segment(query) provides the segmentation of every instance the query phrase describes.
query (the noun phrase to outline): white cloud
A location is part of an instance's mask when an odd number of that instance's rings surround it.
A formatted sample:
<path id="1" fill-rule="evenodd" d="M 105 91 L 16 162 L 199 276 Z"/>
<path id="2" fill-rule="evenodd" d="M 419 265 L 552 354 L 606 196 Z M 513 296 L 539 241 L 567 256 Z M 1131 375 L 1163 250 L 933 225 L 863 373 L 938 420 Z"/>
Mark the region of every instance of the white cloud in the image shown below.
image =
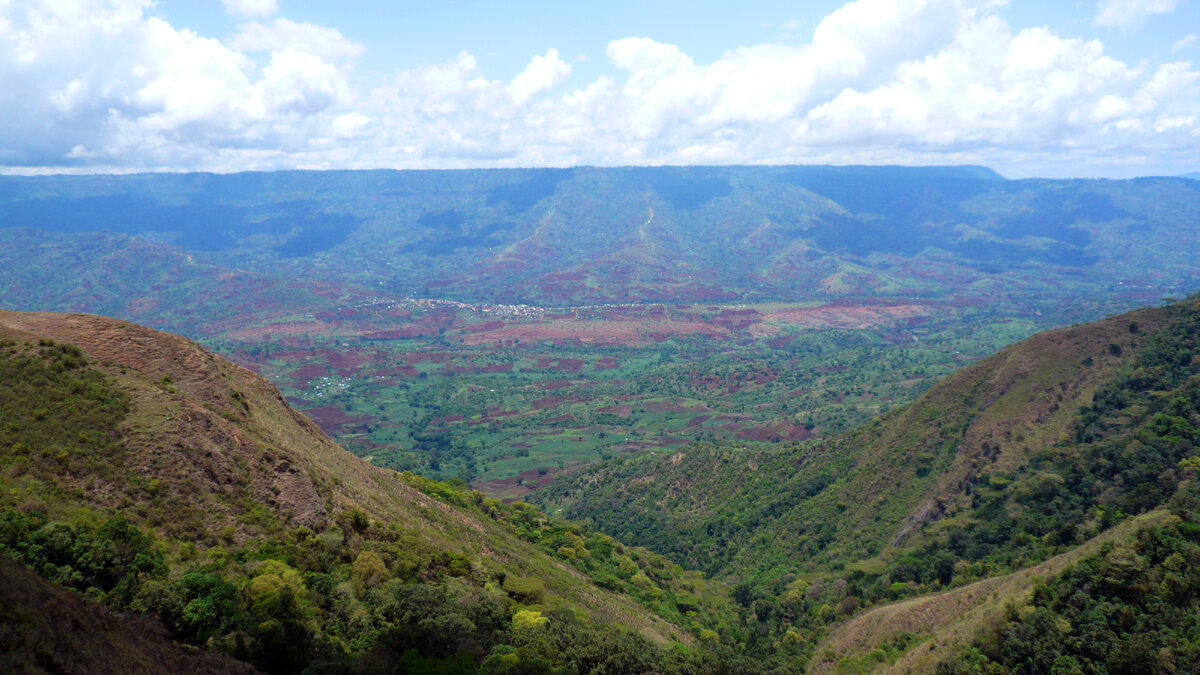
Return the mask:
<path id="1" fill-rule="evenodd" d="M 679 47 L 646 37 L 615 38 L 605 52 L 616 73 L 565 90 L 572 68 L 554 48 L 536 56 L 510 81 L 488 78 L 485 66 L 467 50 L 445 63 L 402 71 L 370 91 L 352 86 L 355 63 L 363 48 L 332 28 L 288 20 L 246 21 L 224 42 L 167 24 L 147 2 L 90 0 L 19 8 L 0 0 L 0 89 L 11 94 L 0 98 L 0 167 L 88 167 L 119 170 L 145 168 L 228 170 L 302 167 L 432 167 L 697 163 L 881 163 L 978 162 L 1011 174 L 1135 171 L 1137 161 L 1188 164 L 1200 151 L 1200 75 L 1188 61 L 1126 63 L 1109 55 L 1099 40 L 1064 38 L 1051 29 L 1010 27 L 990 0 L 861 0 L 847 4 L 818 22 L 808 43 L 740 46 L 709 62 L 699 62 Z"/>
<path id="2" fill-rule="evenodd" d="M 261 65 L 241 51 L 148 14 L 149 2 L 85 0 L 73 3 L 41 3 L 22 10 L 0 3 L 0 88 L 11 94 L 0 99 L 0 161 L 10 165 L 184 167 L 203 166 L 229 149 L 299 147 L 308 135 L 330 127 L 334 109 L 353 98 L 344 74 L 322 58 L 326 54 L 304 52 L 316 43 L 299 40 L 296 48 L 271 49 Z"/>
<path id="3" fill-rule="evenodd" d="M 305 22 L 299 23 L 283 18 L 278 18 L 269 24 L 251 22 L 239 25 L 239 31 L 229 40 L 229 47 L 239 51 L 297 51 L 313 55 L 329 61 L 356 57 L 364 51 L 362 45 L 345 38 L 338 30 Z"/>
<path id="4" fill-rule="evenodd" d="M 1189 33 L 1182 38 L 1176 41 L 1172 46 L 1171 51 L 1174 53 L 1188 48 L 1195 44 L 1200 37 L 1195 33 Z"/>
<path id="5" fill-rule="evenodd" d="M 226 13 L 231 16 L 241 18 L 267 17 L 276 13 L 278 9 L 276 0 L 221 0 Z"/>
<path id="6" fill-rule="evenodd" d="M 1121 27 L 1126 28 L 1136 26 L 1152 15 L 1163 14 L 1175 11 L 1177 4 L 1177 0 L 1100 0 L 1094 20 L 1095 24 L 1100 26 Z"/>
<path id="7" fill-rule="evenodd" d="M 536 94 L 549 90 L 564 80 L 571 72 L 571 66 L 560 59 L 558 51 L 550 48 L 544 56 L 535 56 L 522 72 L 515 76 L 508 88 L 509 93 L 518 104 L 523 103 Z"/>

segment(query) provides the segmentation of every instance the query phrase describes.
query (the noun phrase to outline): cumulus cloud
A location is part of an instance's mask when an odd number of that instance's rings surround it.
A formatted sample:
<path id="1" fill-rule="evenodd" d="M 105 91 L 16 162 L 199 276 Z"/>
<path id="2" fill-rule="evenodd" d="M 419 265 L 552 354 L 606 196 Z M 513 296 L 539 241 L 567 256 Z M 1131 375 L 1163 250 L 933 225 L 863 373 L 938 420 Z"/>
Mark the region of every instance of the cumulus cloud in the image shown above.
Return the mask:
<path id="1" fill-rule="evenodd" d="M 564 80 L 572 70 L 569 64 L 561 60 L 557 49 L 551 49 L 544 55 L 535 56 L 522 72 L 515 76 L 508 88 L 509 93 L 517 103 L 523 103 L 528 100 L 534 95 L 551 89 Z"/>
<path id="2" fill-rule="evenodd" d="M 647 37 L 620 37 L 605 49 L 613 73 L 565 90 L 572 68 L 554 48 L 533 56 L 524 69 L 509 80 L 492 78 L 469 50 L 446 62 L 404 70 L 372 89 L 355 88 L 352 77 L 362 47 L 332 28 L 280 18 L 242 22 L 230 38 L 219 41 L 167 23 L 143 0 L 83 0 L 18 8 L 0 1 L 0 87 L 13 94 L 0 99 L 0 166 L 17 169 L 92 167 L 119 170 L 149 168 L 226 170 L 283 168 L 432 167 L 695 163 L 986 163 L 1012 175 L 1136 172 L 1139 165 L 1190 167 L 1200 150 L 1200 75 L 1188 61 L 1128 63 L 1110 56 L 1101 41 L 1064 37 L 1047 28 L 1012 27 L 1005 21 L 998 0 L 860 0 L 844 5 L 817 23 L 808 42 L 735 47 L 711 62 L 699 62 L 679 47 Z"/>
<path id="3" fill-rule="evenodd" d="M 13 95 L 0 99 L 0 160 L 11 166 L 87 166 L 177 168 L 203 166 L 230 150 L 273 154 L 304 145 L 310 134 L 334 129 L 335 110 L 353 97 L 343 72 L 325 59 L 357 53 L 339 34 L 303 24 L 273 24 L 252 47 L 266 52 L 262 64 L 220 40 L 203 37 L 148 14 L 152 3 L 135 0 L 116 2 L 85 0 L 74 3 L 43 3 L 21 9 L 0 4 L 0 50 L 0 86 Z M 272 42 L 268 38 L 290 31 L 302 39 Z M 236 40 L 246 43 L 254 33 L 243 32 Z"/>
<path id="4" fill-rule="evenodd" d="M 275 14 L 278 10 L 276 0 L 221 0 L 226 13 L 231 16 L 239 18 L 267 17 Z"/>
<path id="5" fill-rule="evenodd" d="M 1122 27 L 1126 28 L 1136 26 L 1152 15 L 1163 14 L 1175 11 L 1177 4 L 1177 0 L 1101 0 L 1098 4 L 1097 13 L 1094 20 L 1095 25 L 1113 27 Z"/>
<path id="6" fill-rule="evenodd" d="M 364 51 L 362 45 L 347 39 L 336 29 L 315 25 L 307 22 L 299 23 L 283 18 L 278 18 L 270 23 L 251 22 L 240 25 L 238 31 L 228 43 L 230 48 L 240 51 L 292 51 L 314 55 L 326 60 L 336 60 L 357 57 Z"/>

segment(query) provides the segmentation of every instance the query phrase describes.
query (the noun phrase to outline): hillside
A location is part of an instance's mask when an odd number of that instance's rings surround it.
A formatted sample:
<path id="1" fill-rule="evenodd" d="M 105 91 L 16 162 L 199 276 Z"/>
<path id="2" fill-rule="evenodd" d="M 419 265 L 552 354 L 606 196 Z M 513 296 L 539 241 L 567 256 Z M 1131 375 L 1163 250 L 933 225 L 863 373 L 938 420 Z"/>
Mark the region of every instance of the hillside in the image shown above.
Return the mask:
<path id="1" fill-rule="evenodd" d="M 86 672 L 116 675 L 133 672 L 206 673 L 253 673 L 254 669 L 223 654 L 182 646 L 172 642 L 165 628 L 151 618 L 114 615 L 96 601 L 46 581 L 5 557 L 0 555 L 0 580 L 4 601 L 0 606 L 0 670 L 11 673 L 65 673 Z"/>
<path id="2" fill-rule="evenodd" d="M 93 312 L 179 333 L 267 377 L 339 444 L 376 465 L 468 483 L 494 497 L 517 499 L 558 473 L 612 456 L 702 440 L 761 446 L 836 434 L 910 401 L 950 371 L 1044 329 L 1127 310 L 1196 288 L 1200 187 L 1183 177 L 1109 181 L 1006 179 L 982 167 L 762 166 L 429 171 L 355 171 L 169 175 L 0 177 L 0 309 Z"/>
<path id="3" fill-rule="evenodd" d="M 229 653 L 269 672 L 288 672 L 317 662 L 370 669 L 394 662 L 469 670 L 482 661 L 505 668 L 528 662 L 585 670 L 600 666 L 637 671 L 685 667 L 707 670 L 738 659 L 739 632 L 749 629 L 732 609 L 721 588 L 654 555 L 572 525 L 551 521 L 529 507 L 510 507 L 455 486 L 372 467 L 341 449 L 284 402 L 277 389 L 254 374 L 207 352 L 189 340 L 99 316 L 0 312 L 0 466 L 0 549 L 48 579 L 93 596 L 115 611 L 156 613 L 178 641 Z"/>
<path id="4" fill-rule="evenodd" d="M 1171 306 L 1147 309 L 1035 336 L 952 375 L 913 403 L 839 438 L 761 452 L 720 445 L 687 447 L 668 454 L 610 462 L 553 482 L 534 498 L 543 505 L 722 577 L 744 581 L 734 595 L 757 611 L 807 614 L 815 620 L 796 624 L 817 633 L 866 607 L 1014 572 L 1067 552 L 1135 514 L 1150 511 L 1190 490 L 1200 407 L 1196 354 L 1200 352 L 1200 297 Z"/>
<path id="5" fill-rule="evenodd" d="M 1151 293 L 1151 298 L 1195 285 L 1196 217 L 1200 210 L 1200 187 L 1185 178 L 1151 178 L 1121 181 L 1007 180 L 982 167 L 793 166 L 789 167 L 685 167 L 424 171 L 368 171 L 0 178 L 0 228 L 17 248 L 34 247 L 50 232 L 82 264 L 114 254 L 121 241 L 98 242 L 91 233 L 106 231 L 134 237 L 239 271 L 357 287 L 390 295 L 547 306 L 636 302 L 713 302 L 882 297 L 930 298 L 985 297 L 1019 310 L 1018 296 L 1047 311 L 1063 298 Z M 59 287 L 66 281 L 50 275 L 18 284 L 7 268 L 0 281 L 10 308 L 66 309 L 65 303 L 46 299 L 40 287 Z M 156 296 L 131 286 L 128 295 Z"/>
<path id="6" fill-rule="evenodd" d="M 1090 403 L 1097 389 L 1129 364 L 1129 356 L 1162 322 L 1166 310 L 1150 309 L 1100 322 L 1042 333 L 949 376 L 912 404 L 882 416 L 862 428 L 825 443 L 800 444 L 759 452 L 745 452 L 727 445 L 697 446 L 682 449 L 666 457 L 636 457 L 572 476 L 541 491 L 534 499 L 545 506 L 562 507 L 570 517 L 594 519 L 598 524 L 623 523 L 612 532 L 649 543 L 658 529 L 690 531 L 690 547 L 706 541 L 712 548 L 689 557 L 693 563 L 713 573 L 756 568 L 766 548 L 777 549 L 776 537 L 785 530 L 793 533 L 783 545 L 792 547 L 787 566 L 802 565 L 811 569 L 855 555 L 867 558 L 903 542 L 909 533 L 968 503 L 975 486 L 1017 471 L 1028 462 L 1031 451 L 1053 446 L 1078 419 L 1080 407 Z M 717 531 L 733 539 L 724 547 L 703 533 Z M 638 534 L 642 516 L 657 519 Z M 630 503 L 635 506 L 636 518 L 625 515 Z"/>
<path id="7" fill-rule="evenodd" d="M 73 233 L 49 232 L 9 226 L 0 228 L 0 274 L 10 298 L 0 309 L 42 308 L 113 316 L 167 330 L 195 333 L 207 333 L 307 312 L 331 311 L 346 304 L 360 303 L 371 296 L 357 289 L 326 282 L 272 276 L 217 264 L 182 249 L 142 237 L 108 231 Z M 69 268 L 72 274 L 58 273 Z"/>

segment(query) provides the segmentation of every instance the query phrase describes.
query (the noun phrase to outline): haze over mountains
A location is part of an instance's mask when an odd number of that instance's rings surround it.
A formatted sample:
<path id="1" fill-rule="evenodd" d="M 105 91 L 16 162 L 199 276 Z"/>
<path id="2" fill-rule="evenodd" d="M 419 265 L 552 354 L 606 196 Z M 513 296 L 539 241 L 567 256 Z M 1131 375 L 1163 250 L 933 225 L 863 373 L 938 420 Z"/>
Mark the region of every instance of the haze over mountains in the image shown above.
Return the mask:
<path id="1" fill-rule="evenodd" d="M 131 664 L 189 658 L 165 639 L 220 652 L 269 672 L 333 669 L 368 672 L 860 672 L 883 669 L 985 673 L 1000 670 L 1187 668 L 1198 662 L 1200 571 L 1199 302 L 1193 292 L 1200 284 L 1200 183 L 1186 178 L 1010 181 L 983 167 L 811 167 L 797 166 L 0 177 L 0 309 L 0 348 L 0 549 L 29 570 L 0 569 L 7 579 L 33 573 L 104 603 L 105 611 L 60 588 L 11 597 L 23 607 L 39 597 L 91 629 L 56 652 L 37 637 L 46 612 L 22 609 L 5 616 L 17 667 L 66 667 L 108 650 L 126 650 Z M 138 643 L 108 611 L 141 614 L 156 638 Z M 182 333 L 202 344 L 118 320 L 123 318 Z"/>
<path id="2" fill-rule="evenodd" d="M 467 3 L 329 3 L 270 0 L 0 0 L 0 664 L 0 673 L 220 672 L 319 675 L 1106 674 L 1200 675 L 1200 176 L 1200 3 L 1175 0 L 838 0 L 827 3 Z"/>
<path id="3" fill-rule="evenodd" d="M 1010 181 L 983 167 L 692 167 L 5 177 L 0 185 L 0 308 L 98 312 L 189 335 L 268 376 L 342 444 L 379 465 L 466 480 L 496 496 L 519 497 L 560 470 L 618 453 L 707 439 L 757 442 L 801 439 L 845 429 L 915 396 L 951 369 L 1043 328 L 1089 319 L 1188 292 L 1199 285 L 1200 184 L 1184 178 Z"/>
<path id="4" fill-rule="evenodd" d="M 73 259 L 84 269 L 101 255 L 118 265 L 125 239 L 75 239 L 84 232 L 110 231 L 165 247 L 159 250 L 139 244 L 138 259 L 151 263 L 176 251 L 229 268 L 273 277 L 342 284 L 394 295 L 555 306 L 615 302 L 718 302 L 862 297 L 985 298 L 994 301 L 1025 291 L 1056 305 L 1065 297 L 1167 293 L 1197 286 L 1195 224 L 1200 213 L 1200 186 L 1187 179 L 1158 178 L 1121 181 L 1007 180 L 982 167 L 665 167 L 458 171 L 284 172 L 264 174 L 11 177 L 0 178 L 0 222 L 9 256 L 46 256 L 45 263 Z M 29 276 L 14 284 L 15 258 L 4 264 L 5 306 L 26 305 L 49 284 L 74 302 L 37 302 L 44 309 L 113 309 L 155 294 L 145 289 L 61 288 L 67 281 Z M 197 274 L 222 275 L 166 262 L 162 281 L 178 284 Z M 151 311 L 132 318 L 161 322 Z M 118 285 L 137 281 L 117 274 Z"/>

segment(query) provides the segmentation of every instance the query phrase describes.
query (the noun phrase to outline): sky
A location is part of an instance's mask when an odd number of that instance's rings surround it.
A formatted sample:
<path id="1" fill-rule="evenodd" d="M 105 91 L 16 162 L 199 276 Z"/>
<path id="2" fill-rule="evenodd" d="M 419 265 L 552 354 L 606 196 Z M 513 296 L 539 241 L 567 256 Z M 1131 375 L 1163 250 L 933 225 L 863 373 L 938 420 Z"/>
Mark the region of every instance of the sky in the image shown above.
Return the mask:
<path id="1" fill-rule="evenodd" d="M 356 0 L 0 0 L 0 172 L 16 174 L 369 168 L 430 169 L 481 167 L 778 164 L 982 164 L 1010 177 L 1122 177 L 1200 172 L 1200 0 L 878 0 L 793 2 L 644 0 L 408 3 Z"/>

